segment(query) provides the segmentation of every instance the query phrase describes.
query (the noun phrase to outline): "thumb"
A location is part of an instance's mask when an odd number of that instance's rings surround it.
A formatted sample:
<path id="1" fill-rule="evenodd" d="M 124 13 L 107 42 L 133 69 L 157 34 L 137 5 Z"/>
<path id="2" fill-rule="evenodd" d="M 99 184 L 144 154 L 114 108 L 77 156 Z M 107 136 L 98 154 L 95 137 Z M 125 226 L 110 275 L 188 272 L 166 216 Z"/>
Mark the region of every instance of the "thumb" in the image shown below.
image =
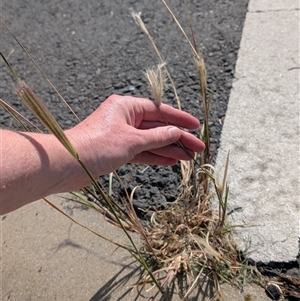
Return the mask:
<path id="1" fill-rule="evenodd" d="M 172 144 L 176 142 L 180 139 L 181 134 L 181 130 L 179 128 L 172 126 L 163 126 L 145 130 L 139 130 L 141 139 L 140 144 L 140 145 L 136 147 L 141 148 L 137 151 L 140 152 L 147 151 L 149 150 L 161 148 L 168 145 Z"/>

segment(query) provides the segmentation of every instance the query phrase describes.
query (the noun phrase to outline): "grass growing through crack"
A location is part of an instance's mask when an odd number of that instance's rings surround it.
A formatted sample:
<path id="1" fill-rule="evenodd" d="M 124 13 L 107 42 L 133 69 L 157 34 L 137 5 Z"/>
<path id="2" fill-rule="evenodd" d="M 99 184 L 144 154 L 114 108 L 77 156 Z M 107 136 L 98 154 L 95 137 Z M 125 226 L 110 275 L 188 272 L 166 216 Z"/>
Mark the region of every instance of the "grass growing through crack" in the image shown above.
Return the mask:
<path id="1" fill-rule="evenodd" d="M 182 300 L 187 300 L 194 290 L 210 278 L 214 283 L 216 290 L 216 296 L 221 295 L 220 286 L 221 281 L 242 285 L 252 271 L 241 260 L 235 246 L 230 237 L 232 227 L 226 223 L 228 196 L 229 189 L 226 180 L 228 165 L 228 158 L 225 164 L 225 170 L 222 180 L 218 181 L 214 173 L 214 169 L 211 164 L 209 122 L 210 93 L 206 83 L 206 70 L 202 54 L 198 51 L 191 24 L 192 39 L 190 40 L 166 2 L 162 0 L 180 30 L 189 43 L 199 78 L 199 92 L 204 115 L 204 122 L 199 136 L 206 144 L 206 151 L 188 162 L 181 162 L 181 171 L 182 175 L 181 192 L 176 201 L 168 209 L 154 212 L 147 226 L 142 225 L 133 207 L 134 189 L 121 204 L 111 197 L 106 191 L 91 175 L 80 159 L 76 151 L 64 135 L 62 130 L 45 106 L 24 82 L 14 73 L 13 68 L 3 54 L 0 54 L 8 66 L 16 81 L 16 88 L 20 97 L 26 104 L 78 161 L 89 175 L 93 183 L 92 187 L 83 188 L 82 193 L 74 193 L 77 202 L 83 204 L 105 216 L 109 222 L 121 228 L 131 243 L 131 247 L 121 245 L 111 239 L 93 231 L 97 235 L 129 251 L 145 271 L 144 278 L 135 285 L 141 286 L 154 282 L 157 291 L 153 293 L 151 300 L 158 298 L 159 294 L 163 295 L 172 287 L 178 286 L 178 293 Z M 163 100 L 164 83 L 167 79 L 173 87 L 179 109 L 181 103 L 172 78 L 168 70 L 168 65 L 164 63 L 154 40 L 147 29 L 139 14 L 133 14 L 134 19 L 149 38 L 158 56 L 160 64 L 146 73 L 155 103 L 159 107 Z M 0 102 L 27 131 L 26 122 L 16 112 L 3 101 Z M 133 242 L 130 232 L 138 232 L 142 239 L 142 247 L 138 248 Z M 219 209 L 216 213 L 212 208 L 210 202 L 213 195 L 218 199 Z M 52 206 L 69 218 L 78 223 L 55 205 L 47 201 Z M 86 195 L 92 195 L 94 199 L 93 203 L 87 199 Z M 178 144 L 186 151 L 185 147 L 179 140 Z M 121 182 L 117 174 L 114 176 Z"/>
<path id="2" fill-rule="evenodd" d="M 191 20 L 189 19 L 192 38 L 191 41 L 174 14 L 164 0 L 162 1 L 190 46 L 199 78 L 199 85 L 204 115 L 204 122 L 199 137 L 205 142 L 206 148 L 202 154 L 188 162 L 181 162 L 182 182 L 182 191 L 175 202 L 167 209 L 153 213 L 149 226 L 148 239 L 143 248 L 152 263 L 156 265 L 157 271 L 166 273 L 163 282 L 163 286 L 169 286 L 179 275 L 183 275 L 185 279 L 185 286 L 180 288 L 179 294 L 185 301 L 196 286 L 210 276 L 216 286 L 216 296 L 221 295 L 219 282 L 224 281 L 242 286 L 253 271 L 248 270 L 247 264 L 240 259 L 236 247 L 232 241 L 230 235 L 232 228 L 226 222 L 229 188 L 226 180 L 229 162 L 229 153 L 226 161 L 222 180 L 220 181 L 214 176 L 214 169 L 211 164 L 209 118 L 209 110 L 211 98 L 206 80 L 206 70 L 202 54 L 198 50 Z M 160 61 L 158 67 L 147 70 L 146 75 L 155 104 L 159 107 L 163 100 L 163 85 L 168 77 L 177 99 L 178 107 L 181 108 L 180 101 L 173 81 L 154 41 L 142 20 L 140 13 L 133 13 L 132 16 L 137 24 L 149 38 Z M 218 212 L 214 212 L 210 203 L 212 190 L 216 196 L 219 206 Z M 152 261 L 153 254 L 160 260 Z M 185 150 L 184 146 L 179 140 L 178 144 Z"/>

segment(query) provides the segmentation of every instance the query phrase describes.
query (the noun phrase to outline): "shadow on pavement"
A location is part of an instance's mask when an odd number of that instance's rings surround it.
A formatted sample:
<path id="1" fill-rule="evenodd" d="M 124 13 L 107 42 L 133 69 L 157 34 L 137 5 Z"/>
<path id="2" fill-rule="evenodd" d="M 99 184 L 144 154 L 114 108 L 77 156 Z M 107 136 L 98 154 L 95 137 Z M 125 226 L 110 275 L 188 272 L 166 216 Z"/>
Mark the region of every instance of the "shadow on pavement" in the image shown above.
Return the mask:
<path id="1" fill-rule="evenodd" d="M 174 301 L 181 300 L 178 295 L 178 289 L 183 297 L 186 290 L 186 281 L 185 277 L 179 276 L 176 284 L 172 283 L 162 296 L 154 286 L 151 290 L 141 286 L 142 287 L 137 288 L 129 281 L 133 278 L 136 279 L 135 284 L 142 280 L 141 268 L 139 267 L 131 268 L 137 263 L 133 262 L 123 266 L 121 270 L 118 272 L 99 289 L 89 301 L 93 301 L 130 300 L 135 301 L 141 300 Z M 196 284 L 192 293 L 189 297 L 189 301 L 201 301 L 210 300 L 215 294 L 215 290 L 213 286 L 213 282 L 209 280 L 205 282 L 200 281 Z M 117 291 L 120 292 L 124 292 L 115 299 L 114 299 Z"/>

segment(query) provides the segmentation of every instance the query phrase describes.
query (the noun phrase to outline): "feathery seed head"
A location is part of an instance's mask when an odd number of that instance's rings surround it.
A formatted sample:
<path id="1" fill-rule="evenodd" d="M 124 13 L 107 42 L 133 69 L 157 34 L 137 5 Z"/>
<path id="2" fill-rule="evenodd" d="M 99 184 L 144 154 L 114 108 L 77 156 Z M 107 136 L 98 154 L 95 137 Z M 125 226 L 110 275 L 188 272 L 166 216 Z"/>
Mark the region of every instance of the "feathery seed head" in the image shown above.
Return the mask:
<path id="1" fill-rule="evenodd" d="M 159 107 L 162 103 L 164 92 L 164 87 L 166 80 L 166 73 L 164 69 L 166 63 L 162 63 L 157 66 L 147 70 L 146 69 L 145 76 L 148 82 L 150 90 L 152 94 L 155 104 Z"/>

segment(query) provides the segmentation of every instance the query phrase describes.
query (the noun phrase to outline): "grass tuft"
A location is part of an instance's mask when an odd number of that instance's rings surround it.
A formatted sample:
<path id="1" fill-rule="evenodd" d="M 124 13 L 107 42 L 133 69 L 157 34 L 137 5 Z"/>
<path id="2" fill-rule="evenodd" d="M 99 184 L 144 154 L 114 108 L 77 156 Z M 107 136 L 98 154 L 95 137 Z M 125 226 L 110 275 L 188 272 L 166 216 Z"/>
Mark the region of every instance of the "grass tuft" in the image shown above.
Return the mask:
<path id="1" fill-rule="evenodd" d="M 202 106 L 204 114 L 204 121 L 199 136 L 204 142 L 206 146 L 205 152 L 194 158 L 190 162 L 182 161 L 181 166 L 182 179 L 181 184 L 181 193 L 175 202 L 166 209 L 154 212 L 148 224 L 147 233 L 144 237 L 142 251 L 157 278 L 161 279 L 162 287 L 168 287 L 172 284 L 179 283 L 183 276 L 185 285 L 179 289 L 182 300 L 186 300 L 198 286 L 209 278 L 214 284 L 216 291 L 215 297 L 223 297 L 219 286 L 223 282 L 234 284 L 241 288 L 257 271 L 253 271 L 249 266 L 247 261 L 240 258 L 237 248 L 231 237 L 231 233 L 234 226 L 227 224 L 227 212 L 229 189 L 227 182 L 227 176 L 229 165 L 229 153 L 226 160 L 223 177 L 220 181 L 214 174 L 214 168 L 211 164 L 209 120 L 209 113 L 211 98 L 210 91 L 207 86 L 206 75 L 206 69 L 203 56 L 198 50 L 191 21 L 190 25 L 192 37 L 191 41 L 166 2 L 162 0 L 174 21 L 191 47 L 192 53 L 199 79 L 199 90 L 202 101 Z M 155 102 L 160 107 L 162 96 L 162 86 L 163 80 L 159 81 L 161 69 L 161 64 L 145 73 Z M 141 19 L 141 14 L 133 13 L 134 19 L 150 40 L 161 63 L 163 58 L 155 45 L 154 40 Z M 219 205 L 219 209 L 216 213 L 212 208 L 211 202 L 216 199 Z M 166 73 L 174 88 L 176 92 L 175 85 L 169 73 Z M 185 149 L 184 145 L 179 141 L 180 146 Z M 145 283 L 150 280 L 146 276 Z"/>

